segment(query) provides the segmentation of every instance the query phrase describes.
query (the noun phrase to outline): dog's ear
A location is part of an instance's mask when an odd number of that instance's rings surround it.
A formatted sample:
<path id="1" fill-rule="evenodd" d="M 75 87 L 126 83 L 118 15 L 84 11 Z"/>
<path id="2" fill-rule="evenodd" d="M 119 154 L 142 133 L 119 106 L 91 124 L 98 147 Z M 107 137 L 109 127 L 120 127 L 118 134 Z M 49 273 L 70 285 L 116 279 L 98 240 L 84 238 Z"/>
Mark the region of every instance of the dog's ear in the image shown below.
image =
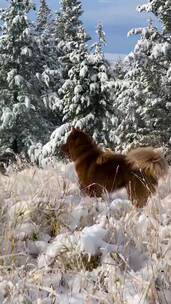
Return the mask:
<path id="1" fill-rule="evenodd" d="M 69 140 L 74 139 L 76 139 L 80 134 L 80 130 L 76 129 L 78 128 L 72 127 L 71 130 L 70 137 L 69 135 Z"/>
<path id="2" fill-rule="evenodd" d="M 73 133 L 75 133 L 81 131 L 80 128 L 76 127 L 76 128 L 72 126 L 71 131 Z"/>
<path id="3" fill-rule="evenodd" d="M 71 132 L 75 132 L 75 129 L 72 125 Z"/>
<path id="4" fill-rule="evenodd" d="M 69 153 L 69 149 L 67 144 L 63 144 L 61 147 L 61 150 L 63 153 L 68 155 Z"/>

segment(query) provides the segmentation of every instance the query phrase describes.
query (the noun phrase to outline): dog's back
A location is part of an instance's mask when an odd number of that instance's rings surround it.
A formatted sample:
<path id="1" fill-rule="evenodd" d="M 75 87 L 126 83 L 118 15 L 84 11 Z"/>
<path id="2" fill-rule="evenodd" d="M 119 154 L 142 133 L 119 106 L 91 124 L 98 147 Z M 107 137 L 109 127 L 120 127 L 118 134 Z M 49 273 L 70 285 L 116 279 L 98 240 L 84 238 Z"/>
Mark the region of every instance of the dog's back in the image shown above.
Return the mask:
<path id="1" fill-rule="evenodd" d="M 82 187 L 89 195 L 94 196 L 101 196 L 104 191 L 112 192 L 113 191 L 122 188 L 126 186 L 126 177 L 125 173 L 129 171 L 129 165 L 126 160 L 126 156 L 119 154 L 115 154 L 105 157 L 105 152 L 100 151 L 98 155 L 93 153 L 89 155 L 80 161 L 76 162 L 76 170 L 79 177 L 80 183 Z M 101 157 L 104 157 L 103 161 L 102 162 Z M 100 163 L 99 161 L 100 158 Z"/>
<path id="2" fill-rule="evenodd" d="M 76 172 L 77 172 L 81 188 L 90 196 L 101 196 L 104 191 L 108 191 L 111 192 L 124 187 L 127 189 L 128 195 L 135 206 L 140 207 L 145 205 L 149 196 L 155 192 L 158 183 L 158 179 L 167 173 L 168 166 L 166 161 L 159 152 L 151 148 L 140 148 L 130 151 L 127 155 L 117 154 L 109 150 L 105 151 L 101 150 L 91 137 L 82 131 L 73 128 L 73 129 L 67 140 L 67 142 L 63 147 L 66 154 L 75 162 Z"/>

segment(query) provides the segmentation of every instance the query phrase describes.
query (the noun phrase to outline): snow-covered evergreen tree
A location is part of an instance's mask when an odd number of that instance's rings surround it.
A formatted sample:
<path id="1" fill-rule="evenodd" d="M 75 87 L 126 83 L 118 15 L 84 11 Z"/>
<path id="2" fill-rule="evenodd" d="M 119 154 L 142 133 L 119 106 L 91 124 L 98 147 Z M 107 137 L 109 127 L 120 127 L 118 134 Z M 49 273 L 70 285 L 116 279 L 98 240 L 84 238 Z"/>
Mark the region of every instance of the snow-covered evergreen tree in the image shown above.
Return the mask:
<path id="1" fill-rule="evenodd" d="M 80 19 L 83 13 L 81 1 L 79 0 L 60 0 L 60 11 L 57 15 L 56 23 L 57 27 L 56 28 L 57 38 L 67 41 L 74 41 L 78 39 L 77 34 L 77 29 L 82 25 L 82 21 Z"/>
<path id="2" fill-rule="evenodd" d="M 129 54 L 128 59 L 130 67 L 123 81 L 117 82 L 117 97 L 116 104 L 119 111 L 118 116 L 119 117 L 118 126 L 115 133 L 120 143 L 120 147 L 124 144 L 136 145 L 137 143 L 157 145 L 158 146 L 163 144 L 168 145 L 171 137 L 171 82 L 170 74 L 171 64 L 171 36 L 170 19 L 171 1 L 152 0 L 147 4 L 137 8 L 140 11 L 151 11 L 158 17 L 162 23 L 162 30 L 155 28 L 150 20 L 148 27 L 131 30 L 128 34 L 139 34 L 140 38 L 135 47 L 133 53 Z M 122 119 L 125 115 L 125 120 Z"/>
<path id="3" fill-rule="evenodd" d="M 48 22 L 49 11 L 46 4 L 45 0 L 42 0 L 38 16 L 38 22 L 37 29 L 40 28 L 39 23 L 44 25 L 40 27 L 43 29 L 39 36 L 43 59 L 45 63 L 43 72 L 40 76 L 43 85 L 42 88 L 42 95 L 43 101 L 47 108 L 48 117 L 49 114 L 55 124 L 56 120 L 56 126 L 60 125 L 63 114 L 63 95 L 61 90 L 59 90 L 68 78 L 68 72 L 73 64 L 70 59 L 70 55 L 78 46 L 80 42 L 78 32 L 81 28 L 83 29 L 82 23 L 80 17 L 82 14 L 81 1 L 75 0 L 61 0 L 60 3 L 61 7 L 59 13 L 57 13 L 56 19 L 51 22 Z M 89 39 L 85 32 L 85 40 Z"/>
<path id="4" fill-rule="evenodd" d="M 113 78 L 116 80 L 120 80 L 124 79 L 124 77 L 129 67 L 126 64 L 126 62 L 124 62 L 124 59 L 118 58 L 117 61 L 114 62 L 111 66 L 113 74 Z"/>
<path id="5" fill-rule="evenodd" d="M 40 4 L 38 12 L 37 11 L 37 16 L 36 29 L 40 34 L 44 32 L 47 26 L 51 15 L 51 11 L 48 6 L 46 2 L 46 0 L 40 0 Z"/>
<path id="6" fill-rule="evenodd" d="M 31 0 L 10 0 L 9 7 L 1 11 L 2 33 L 0 37 L 0 122 L 0 145 L 2 150 L 12 145 L 14 141 L 17 143 L 18 148 L 18 152 L 22 151 L 26 152 L 28 147 L 34 142 L 46 140 L 51 128 L 48 121 L 41 114 L 45 112 L 43 103 L 41 101 L 41 95 L 39 83 L 39 79 L 36 77 L 37 69 L 41 66 L 40 59 L 41 61 L 39 47 L 32 33 L 32 28 L 28 20 L 27 15 L 33 7 Z"/>
<path id="7" fill-rule="evenodd" d="M 44 114 L 47 118 L 50 121 L 56 126 L 61 123 L 61 119 L 59 111 L 58 102 L 59 101 L 58 94 L 58 90 L 61 85 L 61 78 L 60 65 L 58 59 L 58 52 L 56 46 L 54 35 L 54 20 L 53 15 L 51 11 L 47 5 L 45 0 L 41 0 L 39 9 L 37 15 L 35 30 L 35 34 L 37 38 L 39 44 L 41 60 L 41 65 L 39 75 L 39 79 L 41 82 L 41 95 L 42 101 L 45 106 L 46 110 Z"/>
<path id="8" fill-rule="evenodd" d="M 124 79 L 119 79 L 115 80 L 115 89 L 113 93 L 115 97 L 114 108 L 115 113 L 117 118 L 115 127 L 113 130 L 113 140 L 115 149 L 121 151 L 132 146 L 135 146 L 143 141 L 144 137 L 148 132 L 146 131 L 145 124 L 142 117 L 142 107 L 144 103 L 145 98 L 145 94 L 143 94 L 143 79 L 141 84 L 141 81 L 137 77 L 140 75 L 129 74 L 130 70 L 125 74 Z"/>
<path id="9" fill-rule="evenodd" d="M 43 99 L 44 103 L 52 112 L 56 125 L 60 125 L 60 118 L 64 116 L 64 97 L 65 93 L 63 89 L 67 84 L 70 78 L 68 72 L 76 64 L 72 58 L 74 52 L 78 53 L 81 45 L 83 45 L 89 38 L 84 29 L 80 17 L 82 14 L 81 1 L 77 0 L 60 0 L 61 8 L 55 19 L 50 30 L 47 40 L 51 46 L 51 51 L 43 72 L 40 76 L 41 81 L 45 84 L 43 87 Z M 43 147 L 39 145 L 33 149 L 37 157 L 42 160 L 43 158 L 55 153 L 60 154 L 60 149 L 58 148 L 65 139 L 69 128 L 68 122 L 66 122 L 55 131 L 52 133 L 50 141 Z M 81 42 L 83 38 L 84 43 Z M 65 120 L 63 117 L 63 123 Z"/>
<path id="10" fill-rule="evenodd" d="M 63 96 L 63 110 L 64 114 L 63 121 L 72 123 L 71 124 L 86 130 L 99 142 L 109 144 L 109 126 L 110 114 L 113 110 L 111 99 L 111 86 L 113 82 L 111 75 L 110 67 L 104 56 L 102 49 L 102 45 L 104 44 L 104 34 L 101 24 L 98 28 L 98 42 L 93 45 L 95 49 L 93 54 L 88 52 L 85 42 L 85 33 L 81 26 L 79 32 L 77 32 L 79 43 L 77 47 L 70 55 L 72 66 L 68 73 L 69 77 L 64 84 L 61 89 Z"/>
<path id="11" fill-rule="evenodd" d="M 83 29 L 83 25 L 80 19 L 83 13 L 81 1 L 79 0 L 60 0 L 60 11 L 57 15 L 55 20 L 54 29 L 54 36 L 57 52 L 58 50 L 59 59 L 61 66 L 62 76 L 64 80 L 68 79 L 68 70 L 72 67 L 72 63 L 70 59 L 70 55 L 78 46 L 82 41 L 83 37 L 79 35 L 80 29 L 84 32 L 84 42 L 88 41 L 90 38 Z"/>
<path id="12" fill-rule="evenodd" d="M 155 16 L 159 18 L 162 23 L 163 33 L 166 34 L 171 32 L 171 17 L 170 19 L 171 13 L 171 5 L 170 0 L 166 1 L 167 0 L 149 0 L 149 3 L 142 5 L 138 6 L 138 11 L 141 12 L 152 12 Z"/>
<path id="13" fill-rule="evenodd" d="M 104 43 L 104 34 L 102 26 L 99 32 L 99 26 L 98 29 L 98 34 L 103 34 L 103 43 L 102 41 L 102 37 L 98 37 L 98 42 L 93 45 L 94 51 L 90 53 L 86 44 L 87 35 L 82 25 L 80 25 L 77 29 L 76 37 L 74 42 L 75 48 L 70 50 L 69 57 L 67 58 L 70 68 L 68 71 L 68 77 L 64 82 L 64 83 L 59 91 L 60 98 L 62 95 L 61 104 L 61 108 L 63 112 L 63 125 L 58 128 L 52 133 L 50 141 L 43 147 L 40 156 L 42 159 L 51 155 L 55 151 L 59 156 L 61 153 L 60 146 L 66 139 L 71 129 L 71 126 L 75 126 L 85 130 L 94 137 L 97 141 L 109 146 L 111 143 L 110 129 L 112 129 L 113 121 L 113 98 L 112 94 L 113 80 L 111 72 L 111 68 L 109 64 L 106 60 L 103 53 L 102 47 Z"/>
<path id="14" fill-rule="evenodd" d="M 94 48 L 95 48 L 95 53 L 99 54 L 103 54 L 103 48 L 106 44 L 106 36 L 104 31 L 103 30 L 103 26 L 100 22 L 97 26 L 96 32 L 98 39 L 98 41 L 91 47 Z"/>

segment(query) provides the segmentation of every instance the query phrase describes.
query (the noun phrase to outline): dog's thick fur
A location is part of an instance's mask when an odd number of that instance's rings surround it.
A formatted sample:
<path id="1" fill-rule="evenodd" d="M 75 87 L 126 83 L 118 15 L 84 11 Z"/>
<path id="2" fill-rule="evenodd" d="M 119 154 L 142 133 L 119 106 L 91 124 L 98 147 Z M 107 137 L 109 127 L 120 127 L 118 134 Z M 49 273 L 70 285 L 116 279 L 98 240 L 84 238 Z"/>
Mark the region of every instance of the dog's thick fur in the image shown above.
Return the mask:
<path id="1" fill-rule="evenodd" d="M 159 178 L 160 178 L 167 174 L 168 168 L 168 164 L 157 149 L 150 148 L 140 148 L 131 150 L 127 155 L 117 154 L 108 149 L 106 151 L 102 151 L 90 136 L 79 129 L 72 128 L 71 132 L 67 139 L 67 142 L 62 147 L 63 152 L 73 161 L 74 161 L 80 184 L 81 189 L 91 196 L 101 196 L 104 191 L 108 191 L 111 192 L 124 187 L 127 189 L 128 196 L 134 205 L 138 207 L 143 207 L 147 202 L 148 197 L 155 192 Z"/>

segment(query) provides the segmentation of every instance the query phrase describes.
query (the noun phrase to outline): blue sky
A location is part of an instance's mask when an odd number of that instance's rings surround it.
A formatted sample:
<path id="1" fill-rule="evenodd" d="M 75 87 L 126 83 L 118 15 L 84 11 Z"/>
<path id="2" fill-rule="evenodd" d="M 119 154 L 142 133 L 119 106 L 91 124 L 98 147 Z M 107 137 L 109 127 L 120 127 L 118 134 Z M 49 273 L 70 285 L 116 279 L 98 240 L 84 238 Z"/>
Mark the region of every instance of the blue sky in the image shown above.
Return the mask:
<path id="1" fill-rule="evenodd" d="M 82 2 L 84 13 L 82 17 L 85 26 L 87 31 L 90 35 L 94 41 L 96 38 L 95 30 L 98 22 L 102 22 L 105 30 L 107 40 L 107 44 L 105 48 L 105 52 L 111 54 L 126 54 L 133 50 L 135 44 L 138 37 L 127 37 L 127 32 L 132 28 L 137 27 L 146 26 L 148 21 L 149 15 L 142 13 L 136 12 L 136 7 L 141 4 L 142 4 L 148 1 L 146 0 L 87 0 L 82 0 Z M 59 10 L 59 0 L 47 0 L 47 3 L 51 9 L 55 10 Z M 0 0 L 0 6 L 4 6 L 8 1 L 4 0 Z M 35 0 L 37 6 L 40 0 Z"/>
<path id="2" fill-rule="evenodd" d="M 128 38 L 127 33 L 131 28 L 136 27 L 145 26 L 147 21 L 147 15 L 143 14 L 137 13 L 136 8 L 138 5 L 144 3 L 144 0 L 90 0 L 83 0 L 83 5 L 84 11 L 83 20 L 86 27 L 91 36 L 95 39 L 95 29 L 96 25 L 100 20 L 104 26 L 104 31 L 106 32 L 107 44 L 105 51 L 109 53 L 115 53 L 126 54 L 133 49 L 134 46 L 137 39 L 137 37 L 132 37 Z"/>

